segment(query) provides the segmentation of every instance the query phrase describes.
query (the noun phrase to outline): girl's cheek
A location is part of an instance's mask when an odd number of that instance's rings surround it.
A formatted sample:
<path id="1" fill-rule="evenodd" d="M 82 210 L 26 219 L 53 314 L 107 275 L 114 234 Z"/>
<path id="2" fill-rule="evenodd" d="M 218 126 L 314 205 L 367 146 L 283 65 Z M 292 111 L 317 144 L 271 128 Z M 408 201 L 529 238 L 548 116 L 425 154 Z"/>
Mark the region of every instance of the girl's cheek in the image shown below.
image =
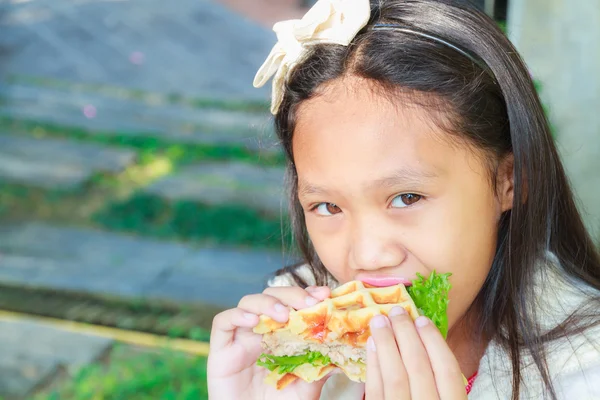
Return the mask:
<path id="1" fill-rule="evenodd" d="M 334 277 L 339 280 L 344 281 L 345 277 L 349 275 L 349 270 L 347 267 L 348 264 L 344 249 L 346 247 L 338 235 L 329 233 L 318 229 L 312 229 L 308 226 L 308 230 L 309 236 L 320 260 Z"/>

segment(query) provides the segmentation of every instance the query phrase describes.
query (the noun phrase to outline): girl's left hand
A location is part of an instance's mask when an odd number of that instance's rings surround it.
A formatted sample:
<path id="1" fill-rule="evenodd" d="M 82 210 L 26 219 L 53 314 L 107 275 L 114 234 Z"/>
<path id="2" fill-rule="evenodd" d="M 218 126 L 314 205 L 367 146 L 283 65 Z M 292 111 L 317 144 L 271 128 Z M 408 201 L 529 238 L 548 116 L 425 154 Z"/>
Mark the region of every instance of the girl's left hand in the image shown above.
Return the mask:
<path id="1" fill-rule="evenodd" d="M 396 307 L 389 312 L 389 319 L 383 315 L 374 316 L 370 322 L 371 334 L 367 346 L 366 400 L 465 400 L 467 396 L 462 374 L 458 362 L 437 328 L 427 317 L 420 317 L 414 322 L 402 307 Z"/>

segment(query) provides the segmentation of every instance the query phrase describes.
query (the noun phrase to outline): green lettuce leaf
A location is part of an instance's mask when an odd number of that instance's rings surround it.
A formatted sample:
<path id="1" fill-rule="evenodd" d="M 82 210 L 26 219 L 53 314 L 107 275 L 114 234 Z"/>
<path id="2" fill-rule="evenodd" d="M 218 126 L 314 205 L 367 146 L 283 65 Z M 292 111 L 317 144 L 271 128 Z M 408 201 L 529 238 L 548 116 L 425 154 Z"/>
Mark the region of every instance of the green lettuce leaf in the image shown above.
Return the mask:
<path id="1" fill-rule="evenodd" d="M 264 367 L 272 371 L 278 368 L 278 373 L 283 374 L 293 372 L 294 369 L 303 364 L 308 363 L 317 366 L 325 366 L 331 364 L 331 361 L 329 357 L 324 355 L 319 352 L 310 352 L 303 355 L 289 356 L 276 356 L 268 354 L 261 354 L 257 362 L 257 365 Z"/>
<path id="2" fill-rule="evenodd" d="M 412 285 L 407 288 L 410 295 L 421 314 L 429 318 L 438 328 L 445 339 L 447 337 L 448 329 L 447 307 L 449 302 L 448 295 L 451 285 L 449 281 L 450 273 L 442 274 L 437 274 L 434 270 L 426 280 L 421 274 L 417 274 L 417 279 L 413 280 Z"/>

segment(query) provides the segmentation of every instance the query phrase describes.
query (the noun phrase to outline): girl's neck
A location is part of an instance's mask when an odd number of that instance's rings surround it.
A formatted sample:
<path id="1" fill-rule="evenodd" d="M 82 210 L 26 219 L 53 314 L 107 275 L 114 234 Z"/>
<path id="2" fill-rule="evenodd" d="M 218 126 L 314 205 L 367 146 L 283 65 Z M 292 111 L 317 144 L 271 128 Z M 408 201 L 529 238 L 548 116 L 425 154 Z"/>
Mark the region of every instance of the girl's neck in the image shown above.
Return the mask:
<path id="1" fill-rule="evenodd" d="M 466 377 L 470 377 L 478 370 L 480 361 L 484 354 L 489 341 L 479 337 L 475 337 L 472 327 L 473 325 L 468 323 L 469 318 L 463 318 L 450 330 L 447 338 L 447 342 L 459 363 L 461 370 Z"/>

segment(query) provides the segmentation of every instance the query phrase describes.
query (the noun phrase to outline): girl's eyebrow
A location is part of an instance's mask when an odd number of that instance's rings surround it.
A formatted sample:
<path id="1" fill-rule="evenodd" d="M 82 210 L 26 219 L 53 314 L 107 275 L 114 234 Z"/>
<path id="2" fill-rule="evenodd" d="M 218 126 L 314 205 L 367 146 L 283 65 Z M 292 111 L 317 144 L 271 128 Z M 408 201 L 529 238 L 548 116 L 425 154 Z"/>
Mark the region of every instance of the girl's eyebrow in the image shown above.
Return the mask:
<path id="1" fill-rule="evenodd" d="M 422 184 L 429 180 L 433 180 L 439 177 L 439 176 L 436 172 L 427 170 L 420 170 L 408 167 L 405 167 L 392 172 L 389 176 L 381 178 L 367 184 L 366 189 L 379 188 L 383 187 L 386 188 L 402 185 L 413 185 Z M 298 186 L 298 196 L 319 195 L 325 195 L 329 193 L 329 189 L 303 181 L 299 181 Z"/>
<path id="2" fill-rule="evenodd" d="M 298 186 L 298 194 L 301 198 L 302 196 L 317 195 L 324 195 L 328 193 L 328 190 L 322 187 L 318 186 L 305 182 L 299 181 Z"/>
<path id="3" fill-rule="evenodd" d="M 376 180 L 368 185 L 369 188 L 380 187 L 386 188 L 396 186 L 403 184 L 421 184 L 429 180 L 433 180 L 439 177 L 437 173 L 431 170 L 426 170 L 416 169 L 409 167 L 403 167 L 393 172 L 388 176 Z"/>

